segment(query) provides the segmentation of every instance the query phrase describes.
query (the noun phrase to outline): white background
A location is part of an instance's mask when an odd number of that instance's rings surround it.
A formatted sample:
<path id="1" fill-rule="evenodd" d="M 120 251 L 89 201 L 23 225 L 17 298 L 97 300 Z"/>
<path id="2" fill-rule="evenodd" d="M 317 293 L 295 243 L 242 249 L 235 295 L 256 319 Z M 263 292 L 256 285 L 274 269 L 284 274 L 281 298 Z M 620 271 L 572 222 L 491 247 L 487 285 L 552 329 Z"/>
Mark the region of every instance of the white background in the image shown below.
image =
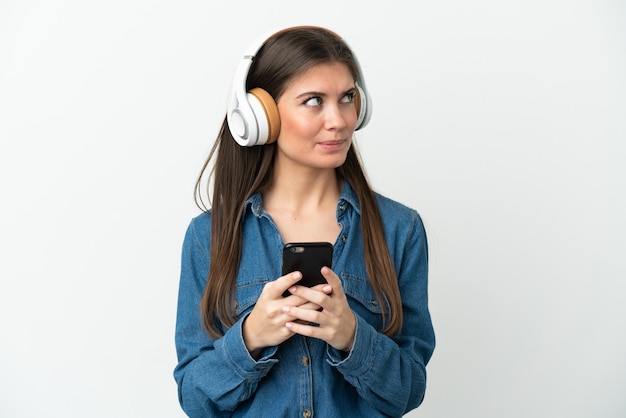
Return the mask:
<path id="1" fill-rule="evenodd" d="M 193 183 L 222 119 L 232 72 L 241 53 L 255 37 L 271 29 L 297 24 L 320 24 L 341 33 L 359 56 L 375 108 L 370 126 L 356 134 L 374 188 L 419 210 L 427 226 L 431 248 L 430 304 L 439 343 L 428 369 L 429 381 L 425 404 L 408 416 L 433 418 L 626 417 L 626 269 L 623 265 L 626 251 L 626 3 L 617 0 L 465 1 L 247 1 L 34 1 L 0 0 L 0 417 L 36 417 L 181 417 L 172 372 L 176 362 L 173 339 L 180 251 L 184 230 L 197 211 L 192 200 Z"/>

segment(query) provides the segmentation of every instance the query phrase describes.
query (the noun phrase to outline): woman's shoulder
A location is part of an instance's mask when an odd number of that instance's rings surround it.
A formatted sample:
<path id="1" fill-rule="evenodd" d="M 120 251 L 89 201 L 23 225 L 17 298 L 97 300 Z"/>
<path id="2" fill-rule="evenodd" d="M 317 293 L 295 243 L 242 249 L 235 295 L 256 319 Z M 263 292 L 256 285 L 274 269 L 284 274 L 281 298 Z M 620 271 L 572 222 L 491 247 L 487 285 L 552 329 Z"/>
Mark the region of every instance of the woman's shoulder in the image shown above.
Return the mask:
<path id="1" fill-rule="evenodd" d="M 425 226 L 421 217 L 417 210 L 405 204 L 378 193 L 376 193 L 382 224 L 388 238 L 391 237 L 395 240 L 403 241 L 407 239 L 413 239 L 426 236 Z"/>
<path id="2" fill-rule="evenodd" d="M 422 218 L 419 212 L 415 208 L 411 207 L 406 204 L 388 197 L 379 193 L 375 193 L 383 226 L 387 232 L 393 231 L 400 234 L 416 232 L 421 233 L 425 233 L 425 226 Z"/>
<path id="3" fill-rule="evenodd" d="M 211 214 L 211 210 L 207 210 L 209 211 L 202 212 L 191 219 L 188 228 L 188 233 L 190 233 L 197 237 L 206 237 L 210 236 L 211 230 L 212 218 Z"/>
<path id="4" fill-rule="evenodd" d="M 381 215 L 384 218 L 390 217 L 399 219 L 400 220 L 409 220 L 420 217 L 417 210 L 403 203 L 388 197 L 375 191 L 375 194 Z"/>

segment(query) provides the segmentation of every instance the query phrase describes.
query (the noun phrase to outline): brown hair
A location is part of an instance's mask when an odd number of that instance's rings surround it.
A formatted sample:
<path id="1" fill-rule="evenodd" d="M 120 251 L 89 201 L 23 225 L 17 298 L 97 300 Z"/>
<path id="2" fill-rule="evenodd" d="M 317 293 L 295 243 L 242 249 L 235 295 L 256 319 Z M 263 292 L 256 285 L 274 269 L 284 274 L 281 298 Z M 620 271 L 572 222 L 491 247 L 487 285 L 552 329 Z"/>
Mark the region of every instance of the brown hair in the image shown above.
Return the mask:
<path id="1" fill-rule="evenodd" d="M 263 191 L 270 182 L 276 143 L 251 147 L 241 147 L 233 139 L 225 119 L 215 142 L 196 182 L 195 191 L 196 204 L 203 210 L 212 212 L 212 227 L 210 247 L 210 271 L 200 304 L 200 308 L 206 330 L 211 337 L 218 338 L 223 334 L 223 327 L 230 328 L 237 320 L 234 308 L 237 276 L 243 243 L 242 230 L 242 218 L 245 202 L 252 194 Z M 352 52 L 334 33 L 321 28 L 296 28 L 276 34 L 260 49 L 248 75 L 247 90 L 259 86 L 278 99 L 290 81 L 296 76 L 317 64 L 338 62 L 347 65 L 357 82 L 358 73 Z M 361 219 L 366 267 L 371 285 L 381 305 L 383 316 L 384 331 L 388 336 L 398 333 L 402 327 L 402 303 L 395 271 L 384 235 L 381 217 L 374 193 L 368 182 L 357 151 L 353 143 L 344 164 L 337 169 L 337 175 L 347 181 L 356 193 L 361 205 Z M 205 184 L 203 180 L 207 172 L 212 183 Z M 212 169 L 208 170 L 210 162 L 215 159 Z M 211 196 L 208 206 L 205 197 Z"/>

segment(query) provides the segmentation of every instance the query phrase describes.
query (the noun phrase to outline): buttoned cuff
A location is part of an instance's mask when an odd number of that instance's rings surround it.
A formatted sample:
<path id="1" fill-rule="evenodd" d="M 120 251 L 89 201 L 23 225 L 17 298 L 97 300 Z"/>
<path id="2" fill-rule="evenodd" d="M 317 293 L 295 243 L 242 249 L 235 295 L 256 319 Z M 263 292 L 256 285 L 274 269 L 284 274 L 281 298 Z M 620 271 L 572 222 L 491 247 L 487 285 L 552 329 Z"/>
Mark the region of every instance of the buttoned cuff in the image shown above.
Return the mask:
<path id="1" fill-rule="evenodd" d="M 242 325 L 247 315 L 238 320 L 231 329 L 227 331 L 222 339 L 216 341 L 216 349 L 220 341 L 223 345 L 222 348 L 232 367 L 243 377 L 250 380 L 257 380 L 265 376 L 278 360 L 274 358 L 278 349 L 278 346 L 267 347 L 262 350 L 261 356 L 257 361 L 252 357 L 246 346 L 243 338 Z"/>
<path id="2" fill-rule="evenodd" d="M 378 340 L 378 332 L 367 322 L 355 313 L 356 323 L 355 335 L 352 349 L 347 353 L 336 349 L 329 345 L 327 347 L 328 363 L 332 366 L 337 367 L 343 374 L 357 375 L 361 375 L 371 368 L 371 364 L 374 358 L 375 347 Z"/>

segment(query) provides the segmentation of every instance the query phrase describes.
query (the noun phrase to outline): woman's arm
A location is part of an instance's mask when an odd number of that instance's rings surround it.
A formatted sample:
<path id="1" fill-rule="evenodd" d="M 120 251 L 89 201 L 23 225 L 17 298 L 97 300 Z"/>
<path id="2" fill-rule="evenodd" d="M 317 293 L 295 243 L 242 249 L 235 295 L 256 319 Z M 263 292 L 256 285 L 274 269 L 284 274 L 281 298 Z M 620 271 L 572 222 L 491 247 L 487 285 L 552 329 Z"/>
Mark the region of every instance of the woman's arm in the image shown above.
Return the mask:
<path id="1" fill-rule="evenodd" d="M 218 340 L 210 339 L 204 329 L 199 309 L 199 304 L 207 280 L 209 268 L 209 253 L 207 245 L 210 239 L 210 216 L 203 219 L 198 218 L 191 222 L 185 236 L 182 254 L 176 329 L 176 344 L 178 363 L 174 371 L 174 376 L 178 386 L 179 400 L 182 408 L 191 417 L 215 416 L 224 411 L 232 411 L 255 392 L 258 383 L 271 369 L 276 362 L 272 357 L 276 350 L 276 347 L 263 349 L 258 360 L 253 359 L 246 348 L 242 335 L 243 317 Z"/>
<path id="2" fill-rule="evenodd" d="M 400 246 L 396 247 L 394 259 L 403 303 L 403 328 L 401 334 L 391 338 L 379 332 L 371 325 L 358 315 L 354 344 L 348 355 L 329 346 L 328 353 L 331 362 L 356 389 L 363 400 L 375 408 L 391 416 L 400 416 L 420 405 L 424 397 L 426 385 L 426 365 L 430 359 L 435 345 L 435 338 L 428 307 L 428 249 L 426 235 L 422 222 L 418 214 L 414 212 L 413 220 L 408 237 Z"/>

